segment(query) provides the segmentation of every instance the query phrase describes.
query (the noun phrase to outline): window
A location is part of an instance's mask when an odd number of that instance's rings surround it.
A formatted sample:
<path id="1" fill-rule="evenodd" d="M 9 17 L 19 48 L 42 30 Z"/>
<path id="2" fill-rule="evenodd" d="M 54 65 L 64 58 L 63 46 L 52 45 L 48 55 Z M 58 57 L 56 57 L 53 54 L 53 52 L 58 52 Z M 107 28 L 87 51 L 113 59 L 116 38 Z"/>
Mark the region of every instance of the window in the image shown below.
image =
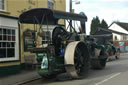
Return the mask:
<path id="1" fill-rule="evenodd" d="M 44 31 L 44 36 L 42 38 L 42 44 L 46 44 L 50 43 L 51 39 L 51 32 L 49 31 Z"/>
<path id="2" fill-rule="evenodd" d="M 0 10 L 5 10 L 5 0 L 0 0 Z"/>
<path id="3" fill-rule="evenodd" d="M 35 47 L 34 43 L 35 37 L 35 32 L 31 30 L 28 30 L 24 31 L 24 50 L 25 52 L 30 51 Z"/>
<path id="4" fill-rule="evenodd" d="M 115 40 L 117 40 L 117 36 L 115 36 Z"/>
<path id="5" fill-rule="evenodd" d="M 123 35 L 123 40 L 126 40 L 126 35 Z"/>
<path id="6" fill-rule="evenodd" d="M 15 44 L 16 46 L 16 30 L 14 29 L 12 29 L 0 28 L 0 58 L 6 58 L 15 57 L 15 49 L 16 51 L 15 47 L 16 48 Z"/>
<path id="7" fill-rule="evenodd" d="M 54 5 L 54 1 L 52 0 L 48 0 L 48 8 L 53 9 Z"/>

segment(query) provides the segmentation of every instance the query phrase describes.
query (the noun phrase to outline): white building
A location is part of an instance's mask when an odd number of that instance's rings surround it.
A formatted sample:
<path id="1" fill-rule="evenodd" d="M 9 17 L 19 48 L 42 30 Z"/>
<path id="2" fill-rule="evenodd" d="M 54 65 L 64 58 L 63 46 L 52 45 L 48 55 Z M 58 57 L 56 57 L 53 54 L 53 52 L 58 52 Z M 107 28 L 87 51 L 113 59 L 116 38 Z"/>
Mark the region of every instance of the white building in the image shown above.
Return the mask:
<path id="1" fill-rule="evenodd" d="M 94 34 L 96 37 L 96 35 L 100 35 L 101 36 L 102 35 L 103 36 L 103 40 L 106 40 L 106 42 L 109 41 L 111 41 L 112 39 L 114 46 L 119 47 L 120 47 L 120 51 L 123 52 L 128 52 L 128 33 L 127 29 L 128 27 L 126 26 L 127 27 L 123 26 L 122 26 L 122 22 L 120 27 L 120 23 L 119 25 L 116 23 L 112 23 L 109 27 L 109 29 L 99 28 L 98 29 Z M 104 36 L 108 36 L 109 37 L 104 37 Z M 127 25 L 125 24 L 123 24 L 123 25 Z M 101 41 L 100 39 L 99 41 Z"/>
<path id="2" fill-rule="evenodd" d="M 120 22 L 113 22 L 109 27 L 108 29 L 112 31 L 113 37 L 113 41 L 127 41 L 128 39 L 128 23 Z"/>

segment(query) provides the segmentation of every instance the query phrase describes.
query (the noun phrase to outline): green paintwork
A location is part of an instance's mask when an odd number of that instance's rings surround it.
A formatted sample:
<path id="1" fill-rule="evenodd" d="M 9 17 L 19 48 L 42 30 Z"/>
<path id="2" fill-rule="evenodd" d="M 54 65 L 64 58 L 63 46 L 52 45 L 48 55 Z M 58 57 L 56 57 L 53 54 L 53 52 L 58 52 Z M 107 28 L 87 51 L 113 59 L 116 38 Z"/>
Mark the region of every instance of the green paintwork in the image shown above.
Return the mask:
<path id="1" fill-rule="evenodd" d="M 35 52 L 37 56 L 38 66 L 37 65 L 37 70 L 40 75 L 53 74 L 57 73 L 61 71 L 61 72 L 64 71 L 64 57 L 62 56 L 55 56 L 51 54 L 50 53 L 47 49 L 45 49 L 42 51 L 38 50 Z M 43 69 L 41 69 L 41 63 L 44 57 L 44 56 L 42 55 L 47 54 L 49 64 L 48 62 L 48 66 L 50 67 Z"/>
<path id="2" fill-rule="evenodd" d="M 38 71 L 39 75 L 44 75 L 49 74 L 49 73 L 48 69 L 39 69 Z"/>
<path id="3" fill-rule="evenodd" d="M 0 67 L 0 77 L 5 76 L 6 76 L 18 73 L 22 70 L 21 69 L 20 65 L 12 65 L 14 66 L 10 66 Z"/>

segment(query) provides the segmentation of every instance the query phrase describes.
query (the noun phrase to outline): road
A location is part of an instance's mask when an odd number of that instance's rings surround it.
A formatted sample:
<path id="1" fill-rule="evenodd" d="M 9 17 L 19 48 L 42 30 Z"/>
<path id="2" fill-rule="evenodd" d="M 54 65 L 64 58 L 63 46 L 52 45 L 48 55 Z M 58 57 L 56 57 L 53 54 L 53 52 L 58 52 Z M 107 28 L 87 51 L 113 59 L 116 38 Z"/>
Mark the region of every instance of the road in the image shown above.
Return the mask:
<path id="1" fill-rule="evenodd" d="M 57 78 L 59 79 L 45 80 L 40 80 L 33 82 L 30 84 L 25 84 L 28 85 L 127 85 L 128 83 L 128 53 L 123 54 L 125 53 L 121 54 L 120 59 L 116 60 L 113 60 L 109 62 L 107 62 L 106 68 L 102 70 L 94 70 L 90 69 L 90 70 L 87 77 L 83 79 L 77 80 L 73 80 L 66 77 L 66 74 L 65 76 L 61 75 L 60 74 Z"/>

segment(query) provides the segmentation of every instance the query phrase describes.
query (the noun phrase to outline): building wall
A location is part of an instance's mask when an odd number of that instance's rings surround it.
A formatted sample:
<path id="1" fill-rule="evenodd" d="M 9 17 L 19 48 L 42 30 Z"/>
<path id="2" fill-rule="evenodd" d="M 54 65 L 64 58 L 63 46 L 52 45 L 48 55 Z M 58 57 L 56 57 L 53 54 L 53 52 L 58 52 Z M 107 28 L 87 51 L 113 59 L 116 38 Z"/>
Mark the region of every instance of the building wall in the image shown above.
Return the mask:
<path id="1" fill-rule="evenodd" d="M 12 16 L 17 16 L 17 17 L 22 13 L 27 10 L 29 10 L 35 8 L 48 8 L 48 0 L 5 0 L 6 2 L 6 9 L 4 11 L 0 11 L 0 15 L 1 14 Z M 53 9 L 57 10 L 66 11 L 66 0 L 52 0 L 54 1 L 54 5 Z M 62 24 L 66 22 L 64 20 L 60 20 L 59 23 Z"/>
<path id="2" fill-rule="evenodd" d="M 7 10 L 10 14 L 12 16 L 18 16 L 23 12 L 30 9 L 35 8 L 40 8 L 38 7 L 47 8 L 47 0 L 7 0 Z"/>
<path id="3" fill-rule="evenodd" d="M 113 41 L 127 41 L 128 39 L 128 35 L 122 35 L 124 34 L 120 35 L 122 34 L 111 33 L 113 34 Z"/>
<path id="4" fill-rule="evenodd" d="M 54 9 L 62 11 L 66 11 L 66 0 L 54 0 L 55 3 L 54 8 Z"/>
<path id="5" fill-rule="evenodd" d="M 120 51 L 123 52 L 128 52 L 128 43 L 127 45 L 128 39 L 128 35 L 121 35 L 114 33 L 113 34 L 113 38 L 114 44 L 116 47 L 120 47 Z M 109 29 L 119 32 L 123 33 L 128 34 L 128 31 L 124 29 L 118 25 L 114 23 L 115 24 L 112 24 L 109 28 Z M 117 40 L 115 40 L 115 35 L 117 38 Z"/>
<path id="6" fill-rule="evenodd" d="M 9 15 L 14 16 L 18 16 L 24 11 L 34 8 L 48 8 L 48 0 L 7 0 L 7 12 L 9 12 Z M 65 1 L 66 0 L 54 0 L 54 9 L 57 10 L 66 11 L 65 4 L 66 6 Z"/>
<path id="7" fill-rule="evenodd" d="M 128 34 L 128 31 L 127 31 L 118 25 L 114 23 L 114 24 L 111 25 L 108 29 L 114 30 L 115 31 L 124 33 Z"/>
<path id="8" fill-rule="evenodd" d="M 55 10 L 66 11 L 66 0 L 54 0 L 55 4 L 54 3 L 54 8 Z M 59 20 L 59 24 L 65 24 L 65 21 L 63 20 Z"/>
<path id="9" fill-rule="evenodd" d="M 113 41 L 121 41 L 122 40 L 122 36 L 118 34 L 113 33 Z M 115 38 L 116 36 L 116 40 Z"/>

